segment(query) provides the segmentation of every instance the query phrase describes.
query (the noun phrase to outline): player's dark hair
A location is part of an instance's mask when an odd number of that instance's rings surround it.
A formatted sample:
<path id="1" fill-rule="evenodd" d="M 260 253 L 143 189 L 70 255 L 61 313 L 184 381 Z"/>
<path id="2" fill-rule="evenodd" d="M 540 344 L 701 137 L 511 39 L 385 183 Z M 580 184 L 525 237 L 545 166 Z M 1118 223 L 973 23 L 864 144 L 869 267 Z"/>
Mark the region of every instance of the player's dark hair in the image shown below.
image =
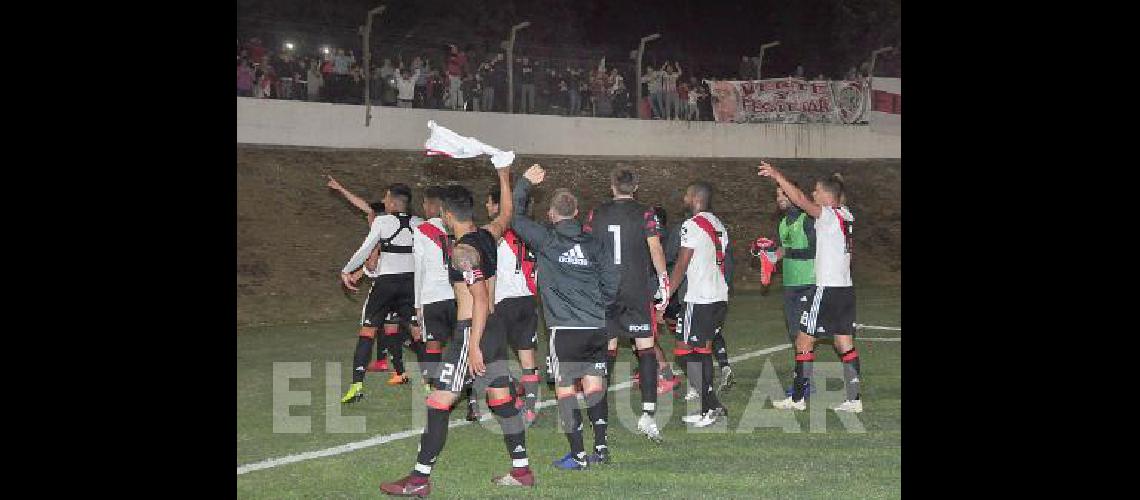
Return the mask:
<path id="1" fill-rule="evenodd" d="M 489 193 L 488 195 L 493 203 L 497 204 L 501 204 L 501 187 L 497 182 L 489 189 Z"/>
<path id="2" fill-rule="evenodd" d="M 412 198 L 412 193 L 410 188 L 408 185 L 401 183 L 396 183 L 389 186 L 388 190 L 391 195 L 402 200 L 406 206 L 410 205 Z"/>
<path id="3" fill-rule="evenodd" d="M 702 206 L 706 209 L 711 209 L 712 205 L 713 188 L 709 183 L 701 181 L 692 184 L 688 187 L 691 189 L 694 196 L 703 201 Z"/>
<path id="4" fill-rule="evenodd" d="M 618 167 L 613 170 L 611 174 L 611 186 L 615 188 L 618 193 L 624 195 L 631 195 L 637 190 L 639 183 L 639 175 L 634 171 L 628 168 L 622 167 Z"/>
<path id="5" fill-rule="evenodd" d="M 467 222 L 472 220 L 474 203 L 472 193 L 465 187 L 458 185 L 453 185 L 445 188 L 442 198 L 443 206 L 444 211 L 451 213 L 456 220 L 462 222 Z"/>
<path id="6" fill-rule="evenodd" d="M 565 188 L 559 188 L 552 194 L 551 205 L 557 215 L 564 217 L 573 217 L 577 209 L 578 201 L 574 194 L 569 190 Z"/>
<path id="7" fill-rule="evenodd" d="M 830 176 L 818 180 L 819 187 L 834 196 L 836 200 L 840 200 L 843 196 L 844 192 L 844 186 L 842 178 L 839 173 L 835 173 Z"/>
<path id="8" fill-rule="evenodd" d="M 384 202 L 373 202 L 368 204 L 375 214 L 381 214 L 386 212 L 386 208 Z"/>
<path id="9" fill-rule="evenodd" d="M 424 196 L 424 200 L 442 201 L 445 191 L 444 187 L 438 186 L 430 186 L 425 189 Z"/>
<path id="10" fill-rule="evenodd" d="M 667 226 L 667 212 L 663 207 L 659 206 L 654 206 L 653 210 L 660 224 L 663 228 Z"/>

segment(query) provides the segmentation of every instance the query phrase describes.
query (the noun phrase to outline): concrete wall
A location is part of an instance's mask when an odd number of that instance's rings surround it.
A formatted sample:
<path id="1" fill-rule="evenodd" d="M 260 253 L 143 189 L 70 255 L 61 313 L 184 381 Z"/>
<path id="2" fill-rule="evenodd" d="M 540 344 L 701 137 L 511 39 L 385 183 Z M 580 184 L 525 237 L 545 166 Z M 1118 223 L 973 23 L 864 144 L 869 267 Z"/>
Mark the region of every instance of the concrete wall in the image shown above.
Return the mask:
<path id="1" fill-rule="evenodd" d="M 433 120 L 463 135 L 475 137 L 491 145 L 520 154 L 702 158 L 901 158 L 901 136 L 874 133 L 869 126 L 811 124 L 745 124 L 643 120 L 608 118 L 572 118 L 558 116 L 460 112 L 373 106 L 371 127 L 364 127 L 364 106 L 248 98 L 237 97 L 237 144 L 250 144 L 393 150 L 421 150 L 428 135 L 427 120 Z"/>

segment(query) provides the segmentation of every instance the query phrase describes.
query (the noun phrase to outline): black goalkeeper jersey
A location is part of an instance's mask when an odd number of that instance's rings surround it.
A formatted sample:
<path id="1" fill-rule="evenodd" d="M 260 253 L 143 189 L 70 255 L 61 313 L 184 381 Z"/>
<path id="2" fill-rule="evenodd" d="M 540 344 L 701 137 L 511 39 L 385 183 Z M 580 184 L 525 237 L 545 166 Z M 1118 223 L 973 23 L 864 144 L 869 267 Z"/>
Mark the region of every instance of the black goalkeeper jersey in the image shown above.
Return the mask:
<path id="1" fill-rule="evenodd" d="M 590 233 L 606 247 L 608 253 L 614 257 L 614 264 L 620 272 L 618 298 L 622 299 L 643 300 L 652 296 L 657 282 L 648 246 L 647 238 L 660 235 L 659 222 L 653 210 L 632 199 L 609 200 L 589 212 L 582 231 Z"/>

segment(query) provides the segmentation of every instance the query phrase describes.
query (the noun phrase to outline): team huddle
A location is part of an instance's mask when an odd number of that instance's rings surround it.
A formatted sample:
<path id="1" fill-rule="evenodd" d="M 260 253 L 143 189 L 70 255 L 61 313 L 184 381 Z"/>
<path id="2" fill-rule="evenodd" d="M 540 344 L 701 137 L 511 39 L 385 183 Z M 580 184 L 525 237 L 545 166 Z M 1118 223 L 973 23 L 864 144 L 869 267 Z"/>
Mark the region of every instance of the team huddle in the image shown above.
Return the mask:
<path id="1" fill-rule="evenodd" d="M 421 203 L 425 220 L 410 214 L 411 188 L 400 183 L 389 186 L 382 204 L 369 204 L 330 179 L 328 184 L 367 214 L 370 231 L 341 272 L 341 283 L 352 292 L 365 274 L 374 280 L 363 305 L 350 387 L 341 402 L 348 405 L 365 398 L 364 379 L 367 371 L 392 371 L 389 386 L 409 383 L 402 354 L 406 345 L 415 354 L 428 388 L 426 425 L 410 475 L 379 487 L 387 495 L 425 497 L 431 493 L 430 474 L 446 442 L 451 408 L 466 393 L 469 420 L 478 420 L 478 398 L 483 397 L 500 426 L 512 468 L 491 481 L 501 486 L 533 486 L 536 481 L 527 456 L 526 431 L 535 421 L 540 379 L 536 356 L 539 302 L 548 335 L 547 377 L 554 386 L 560 420 L 571 450 L 552 464 L 562 470 L 579 470 L 611 461 L 607 442 L 608 392 L 620 341 L 628 340 L 635 352 L 642 407 L 636 430 L 655 443 L 664 440 L 655 416 L 658 395 L 669 393 L 682 382 L 657 342 L 660 323 L 676 333 L 674 360 L 686 374 L 689 400 L 700 400 L 700 411 L 681 419 L 696 428 L 711 426 L 728 415 L 717 395 L 733 384 L 723 330 L 727 314 L 732 261 L 728 230 L 712 210 L 713 187 L 704 181 L 690 184 L 683 195 L 687 218 L 676 227 L 666 228 L 664 210 L 637 202 L 638 176 L 632 169 L 618 168 L 609 176 L 613 199 L 589 211 L 580 223 L 577 197 L 568 189 L 554 189 L 542 224 L 526 216 L 531 189 L 545 180 L 545 169 L 534 164 L 511 186 L 510 164 L 497 168 L 498 181 L 484 204 L 492 221 L 480 227 L 474 223 L 475 201 L 470 189 L 459 185 L 427 187 Z M 815 341 L 831 337 L 845 370 L 846 399 L 835 411 L 861 412 L 858 353 L 854 350 L 855 297 L 850 275 L 852 215 L 843 202 L 843 183 L 835 177 L 817 182 L 810 198 L 772 166 L 762 162 L 758 173 L 777 182 L 777 202 L 784 213 L 776 239 L 760 238 L 753 243 L 753 255 L 771 255 L 770 261 L 782 261 L 788 334 L 796 345 L 794 382 L 786 399 L 773 403 L 779 409 L 806 410 Z M 581 398 L 593 432 L 593 449 L 585 448 Z M 513 350 L 523 371 L 518 376 L 507 366 Z M 720 367 L 719 379 L 714 378 L 714 357 Z"/>

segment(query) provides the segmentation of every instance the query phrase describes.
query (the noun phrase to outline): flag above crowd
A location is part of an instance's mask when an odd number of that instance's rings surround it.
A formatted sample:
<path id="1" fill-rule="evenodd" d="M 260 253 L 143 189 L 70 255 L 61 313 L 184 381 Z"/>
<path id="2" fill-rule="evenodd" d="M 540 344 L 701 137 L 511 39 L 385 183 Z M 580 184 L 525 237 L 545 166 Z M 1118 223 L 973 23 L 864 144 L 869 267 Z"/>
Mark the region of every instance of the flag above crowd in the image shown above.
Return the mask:
<path id="1" fill-rule="evenodd" d="M 813 81 L 794 78 L 781 78 L 750 81 L 726 80 L 705 80 L 711 92 L 714 119 L 718 122 L 753 123 L 821 123 L 852 124 L 865 122 L 868 116 L 869 100 L 869 89 L 866 80 Z"/>

